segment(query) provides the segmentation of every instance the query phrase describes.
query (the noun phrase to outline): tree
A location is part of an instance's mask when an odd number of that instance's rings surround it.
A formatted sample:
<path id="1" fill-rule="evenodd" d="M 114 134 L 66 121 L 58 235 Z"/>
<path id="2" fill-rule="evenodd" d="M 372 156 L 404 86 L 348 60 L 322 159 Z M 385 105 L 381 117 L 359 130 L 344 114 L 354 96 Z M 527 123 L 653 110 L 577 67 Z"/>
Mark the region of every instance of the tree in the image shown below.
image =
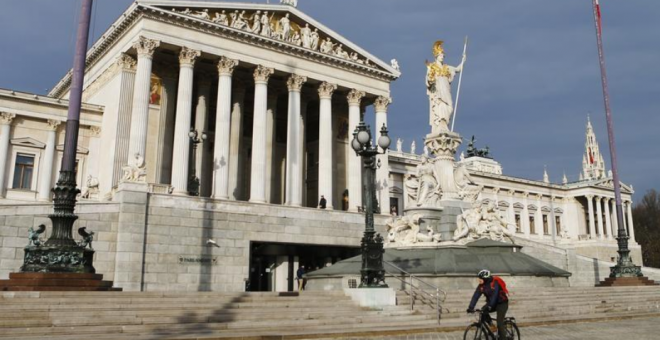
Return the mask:
<path id="1" fill-rule="evenodd" d="M 660 194 L 655 190 L 651 189 L 645 195 L 639 203 L 634 206 L 633 211 L 633 220 L 637 242 L 641 245 L 643 262 L 645 266 L 660 268 Z"/>

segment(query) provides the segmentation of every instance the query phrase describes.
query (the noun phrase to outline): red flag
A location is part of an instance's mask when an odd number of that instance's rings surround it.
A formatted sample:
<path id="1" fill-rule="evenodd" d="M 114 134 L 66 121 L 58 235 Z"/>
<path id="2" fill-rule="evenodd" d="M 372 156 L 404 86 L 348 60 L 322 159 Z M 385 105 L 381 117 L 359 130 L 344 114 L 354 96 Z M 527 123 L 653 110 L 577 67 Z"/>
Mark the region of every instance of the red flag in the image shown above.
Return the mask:
<path id="1" fill-rule="evenodd" d="M 598 32 L 598 35 L 602 35 L 602 20 L 600 7 L 599 2 L 599 0 L 595 0 L 594 6 L 595 6 L 596 19 L 596 23 Z"/>
<path id="2" fill-rule="evenodd" d="M 589 146 L 588 151 L 590 164 L 593 164 L 594 163 L 594 159 L 592 151 L 590 147 Z"/>

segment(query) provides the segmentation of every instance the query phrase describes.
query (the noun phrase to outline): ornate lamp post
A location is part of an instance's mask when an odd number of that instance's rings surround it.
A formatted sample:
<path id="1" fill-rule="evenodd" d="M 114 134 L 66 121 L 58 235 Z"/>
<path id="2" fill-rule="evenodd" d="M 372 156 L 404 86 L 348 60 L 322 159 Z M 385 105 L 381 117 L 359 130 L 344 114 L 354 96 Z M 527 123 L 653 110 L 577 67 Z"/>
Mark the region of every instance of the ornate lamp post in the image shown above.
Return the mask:
<path id="1" fill-rule="evenodd" d="M 92 263 L 94 251 L 76 243 L 72 237 L 72 227 L 78 217 L 74 212 L 77 196 L 80 192 L 76 182 L 76 151 L 78 140 L 79 124 L 85 64 L 85 58 L 88 40 L 92 6 L 92 0 L 83 0 L 80 20 L 78 26 L 77 38 L 70 92 L 69 107 L 66 128 L 64 150 L 61 169 L 56 186 L 52 189 L 54 205 L 54 213 L 48 216 L 54 225 L 49 239 L 42 245 L 37 236 L 45 230 L 45 226 L 40 226 L 39 230 L 35 232 L 31 229 L 30 245 L 25 248 L 24 263 L 21 268 L 21 272 L 58 273 L 96 273 Z M 81 235 L 88 235 L 85 231 L 80 230 Z"/>
<path id="2" fill-rule="evenodd" d="M 363 178 L 363 191 L 366 209 L 365 214 L 365 228 L 364 235 L 361 242 L 362 262 L 361 275 L 361 282 L 359 288 L 386 288 L 388 287 L 384 280 L 385 272 L 383 266 L 383 256 L 384 252 L 383 243 L 383 238 L 374 231 L 374 207 L 376 190 L 375 189 L 375 171 L 380 165 L 376 160 L 376 156 L 380 154 L 384 154 L 389 147 L 391 142 L 387 129 L 384 124 L 380 132 L 382 134 L 378 139 L 378 145 L 372 145 L 370 129 L 362 120 L 356 128 L 351 145 L 357 155 L 361 157 L 364 167 Z M 383 150 L 379 152 L 378 146 Z"/>
<path id="3" fill-rule="evenodd" d="M 200 132 L 192 128 L 188 135 L 191 140 L 192 150 L 192 157 L 190 157 L 190 164 L 191 174 L 189 180 L 188 187 L 188 191 L 190 195 L 195 196 L 199 196 L 200 178 L 198 178 L 196 174 L 197 170 L 196 166 L 197 160 L 197 152 L 198 144 L 205 142 L 207 139 L 207 134 L 204 132 Z"/>

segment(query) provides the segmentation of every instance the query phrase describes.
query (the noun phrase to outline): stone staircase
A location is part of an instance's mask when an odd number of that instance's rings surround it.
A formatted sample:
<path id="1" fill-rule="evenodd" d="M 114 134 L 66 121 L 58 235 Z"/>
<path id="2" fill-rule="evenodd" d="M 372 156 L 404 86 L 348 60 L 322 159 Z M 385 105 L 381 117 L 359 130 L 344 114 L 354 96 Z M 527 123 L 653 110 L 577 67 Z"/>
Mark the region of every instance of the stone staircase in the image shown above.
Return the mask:
<path id="1" fill-rule="evenodd" d="M 450 291 L 444 303 L 441 324 L 437 324 L 437 313 L 425 304 L 421 295 L 415 295 L 415 310 L 410 309 L 411 299 L 407 292 L 397 292 L 397 305 L 377 310 L 361 309 L 340 291 L 320 292 L 303 292 L 299 295 L 271 293 L 221 293 L 209 292 L 187 293 L 163 292 L 0 292 L 0 339 L 32 340 L 37 339 L 69 340 L 86 339 L 104 340 L 115 339 L 238 339 L 249 340 L 334 338 L 345 337 L 362 337 L 456 330 L 463 329 L 472 319 L 464 313 L 473 290 Z M 660 287 L 567 288 L 514 289 L 511 296 L 510 313 L 523 325 L 557 323 L 660 315 Z"/>
<path id="2" fill-rule="evenodd" d="M 380 311 L 363 309 L 354 304 L 343 292 L 304 292 L 299 295 L 268 293 L 198 293 L 148 292 L 144 293 L 126 292 L 10 292 L 0 293 L 0 339 L 96 339 L 193 339 L 202 338 L 225 339 L 279 339 L 283 335 L 294 337 L 328 334 L 340 332 L 369 332 L 373 330 L 399 330 L 409 327 L 426 329 L 438 325 L 433 317 L 422 313 L 411 311 L 408 306 L 393 306 Z"/>
<path id="3" fill-rule="evenodd" d="M 516 317 L 519 324 L 526 325 L 572 322 L 660 315 L 660 286 L 639 286 L 635 287 L 561 287 L 526 288 L 511 289 L 508 315 Z M 441 327 L 450 327 L 458 325 L 466 325 L 472 318 L 465 311 L 475 290 L 458 290 L 449 292 L 447 297 L 442 306 Z M 430 306 L 435 304 L 420 294 L 413 294 L 415 299 L 415 310 L 426 315 L 437 317 L 436 310 Z M 408 292 L 398 291 L 396 304 L 410 308 L 411 300 Z M 476 307 L 481 308 L 485 303 L 485 298 L 482 297 Z"/>

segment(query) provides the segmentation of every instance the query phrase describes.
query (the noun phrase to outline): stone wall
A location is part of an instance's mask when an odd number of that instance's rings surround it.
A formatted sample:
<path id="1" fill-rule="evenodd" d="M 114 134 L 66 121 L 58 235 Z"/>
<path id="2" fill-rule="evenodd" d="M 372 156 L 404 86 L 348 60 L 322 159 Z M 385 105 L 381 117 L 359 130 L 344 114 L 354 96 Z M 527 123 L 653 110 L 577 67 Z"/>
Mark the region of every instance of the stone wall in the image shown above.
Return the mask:
<path id="1" fill-rule="evenodd" d="M 571 286 L 593 286 L 608 277 L 610 273 L 610 269 L 615 263 L 594 257 L 585 256 L 580 254 L 583 249 L 566 249 L 553 246 L 520 238 L 516 238 L 516 243 L 523 246 L 522 252 L 572 273 L 572 275 L 569 280 Z M 643 271 L 645 275 L 652 279 L 660 279 L 660 270 L 651 268 L 644 267 Z M 641 256 L 639 248 L 631 250 L 631 255 L 635 263 L 639 265 Z"/>
<path id="2" fill-rule="evenodd" d="M 219 201 L 203 198 L 181 197 L 168 195 L 148 194 L 134 187 L 118 192 L 115 199 L 121 202 L 118 231 L 118 239 L 124 241 L 117 248 L 117 278 L 115 284 L 129 290 L 212 291 L 243 291 L 248 276 L 251 242 L 266 242 L 350 246 L 359 246 L 364 228 L 364 218 L 362 214 L 304 208 L 296 208 L 277 205 L 256 204 L 236 201 Z M 376 216 L 377 230 L 383 233 L 385 217 Z M 219 247 L 206 244 L 209 239 L 216 241 Z M 139 248 L 145 239 L 144 257 Z"/>
<path id="3" fill-rule="evenodd" d="M 19 271 L 23 262 L 24 248 L 28 243 L 28 229 L 44 223 L 47 227 L 46 231 L 42 237 L 45 241 L 52 231 L 50 219 L 46 216 L 52 212 L 52 204 L 16 204 L 0 206 L 0 243 L 2 247 L 0 251 L 0 278 L 4 279 L 8 278 L 9 273 Z M 74 226 L 73 236 L 77 240 L 81 239 L 77 232 L 77 228 L 86 227 L 88 231 L 95 231 L 93 246 L 96 251 L 94 264 L 98 273 L 104 274 L 104 279 L 113 280 L 114 276 L 116 240 L 119 204 L 113 203 L 88 203 L 84 202 L 77 205 L 77 213 L 79 217 Z"/>

